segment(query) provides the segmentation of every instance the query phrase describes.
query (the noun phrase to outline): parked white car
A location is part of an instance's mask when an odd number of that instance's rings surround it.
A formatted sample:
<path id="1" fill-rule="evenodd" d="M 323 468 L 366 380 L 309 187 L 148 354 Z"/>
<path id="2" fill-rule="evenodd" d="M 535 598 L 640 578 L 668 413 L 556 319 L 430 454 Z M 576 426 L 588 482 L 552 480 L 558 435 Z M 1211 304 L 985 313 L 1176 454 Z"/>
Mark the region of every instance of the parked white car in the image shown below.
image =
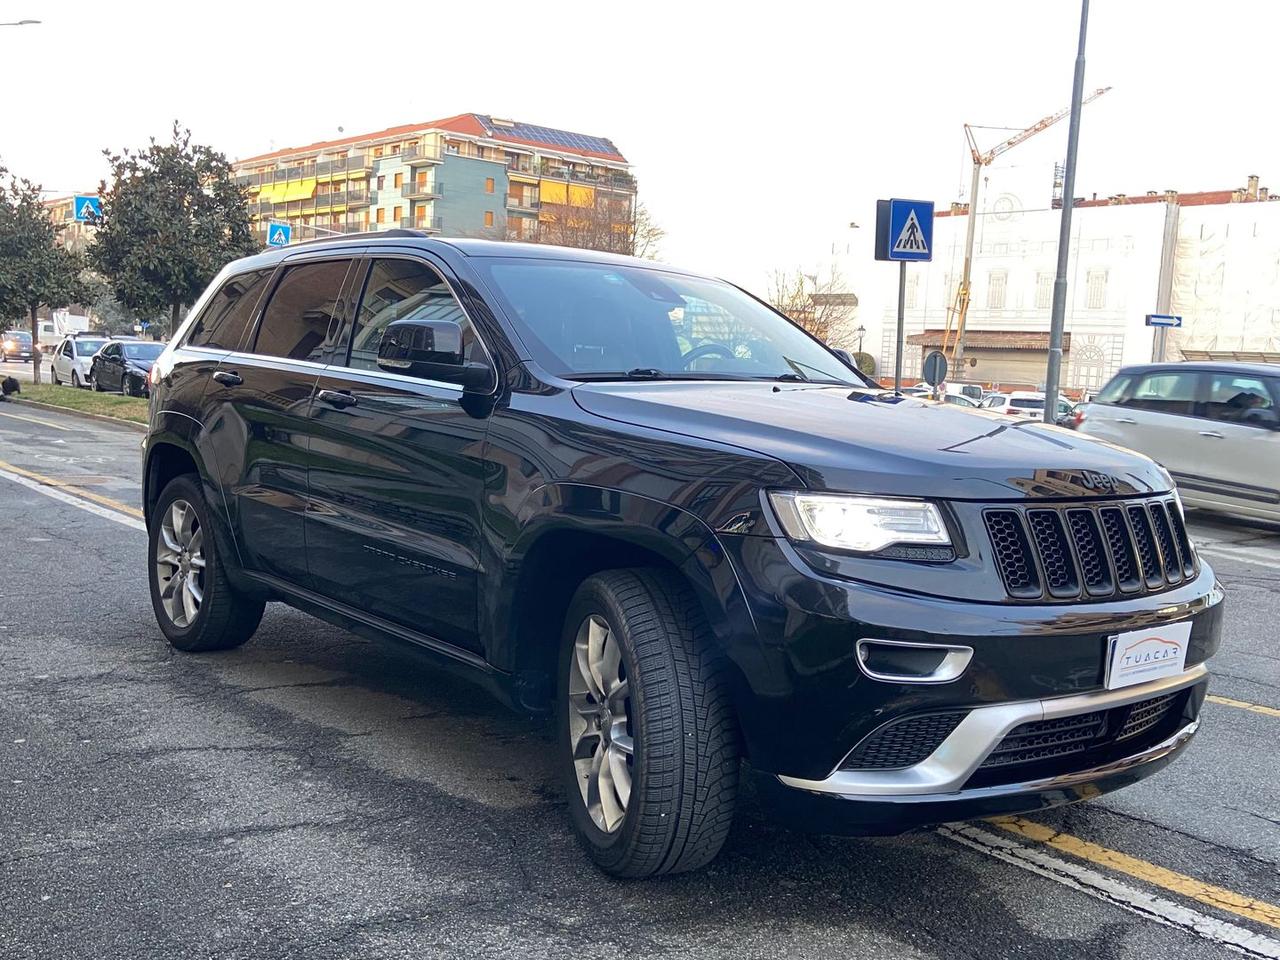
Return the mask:
<path id="1" fill-rule="evenodd" d="M 1012 416 L 1038 420 L 1043 418 L 1046 399 L 1044 393 L 1036 391 L 1014 391 L 1006 393 L 988 395 L 980 405 L 985 409 Z M 1071 412 L 1073 405 L 1069 400 L 1059 397 L 1057 406 L 1056 417 L 1063 417 Z"/>
<path id="2" fill-rule="evenodd" d="M 65 337 L 48 357 L 50 364 L 50 376 L 54 384 L 69 384 L 76 387 L 89 387 L 92 357 L 107 343 L 110 338 L 102 335 L 81 333 Z"/>
<path id="3" fill-rule="evenodd" d="M 1078 431 L 1139 451 L 1162 464 L 1174 477 L 1184 504 L 1260 520 L 1280 521 L 1280 367 L 1274 365 L 1224 362 L 1184 362 L 1136 366 L 1122 369 L 1078 414 Z"/>

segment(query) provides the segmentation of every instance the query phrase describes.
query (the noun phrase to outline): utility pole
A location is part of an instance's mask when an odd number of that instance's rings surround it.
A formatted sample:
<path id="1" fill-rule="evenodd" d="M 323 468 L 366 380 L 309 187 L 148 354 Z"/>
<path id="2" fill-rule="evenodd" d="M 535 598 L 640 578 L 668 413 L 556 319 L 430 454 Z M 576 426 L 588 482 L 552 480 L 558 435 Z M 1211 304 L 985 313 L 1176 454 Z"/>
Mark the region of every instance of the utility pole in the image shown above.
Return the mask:
<path id="1" fill-rule="evenodd" d="M 1061 213 L 1056 275 L 1054 281 L 1043 419 L 1047 424 L 1055 421 L 1061 368 L 1067 287 L 1066 277 L 1068 266 L 1071 220 L 1074 201 L 1074 189 L 1085 66 L 1085 54 L 1089 0 L 1082 0 L 1078 50 L 1075 62 L 1072 99 L 1064 177 L 1064 193 Z"/>

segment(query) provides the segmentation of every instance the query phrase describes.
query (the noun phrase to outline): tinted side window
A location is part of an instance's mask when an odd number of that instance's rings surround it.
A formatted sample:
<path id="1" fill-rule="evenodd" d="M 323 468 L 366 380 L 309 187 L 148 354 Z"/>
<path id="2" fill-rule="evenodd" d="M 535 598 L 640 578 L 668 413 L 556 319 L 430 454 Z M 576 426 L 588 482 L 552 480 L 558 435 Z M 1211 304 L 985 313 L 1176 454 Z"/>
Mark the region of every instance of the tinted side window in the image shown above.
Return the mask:
<path id="1" fill-rule="evenodd" d="M 192 327 L 185 341 L 187 345 L 207 347 L 213 349 L 236 350 L 240 348 L 271 271 L 265 270 L 240 275 L 227 280 L 210 301 Z"/>
<path id="2" fill-rule="evenodd" d="M 348 366 L 361 369 L 377 370 L 378 349 L 387 325 L 401 319 L 446 320 L 459 324 L 463 332 L 464 352 L 468 360 L 483 360 L 483 350 L 471 324 L 443 278 L 427 264 L 409 259 L 378 259 L 373 262 L 356 319 Z"/>
<path id="3" fill-rule="evenodd" d="M 1278 420 L 1274 396 L 1265 379 L 1260 377 L 1227 373 L 1210 373 L 1205 416 L 1218 421 L 1260 425 L 1276 424 Z"/>
<path id="4" fill-rule="evenodd" d="M 285 358 L 318 361 L 322 359 L 327 338 L 335 316 L 341 320 L 344 312 L 341 296 L 343 286 L 351 261 L 344 259 L 301 264 L 287 268 L 263 312 L 253 350 L 257 353 Z"/>
<path id="5" fill-rule="evenodd" d="M 1171 414 L 1190 415 L 1194 412 L 1199 375 L 1191 372 L 1173 371 L 1152 372 L 1143 376 L 1129 397 L 1123 402 L 1123 406 Z"/>

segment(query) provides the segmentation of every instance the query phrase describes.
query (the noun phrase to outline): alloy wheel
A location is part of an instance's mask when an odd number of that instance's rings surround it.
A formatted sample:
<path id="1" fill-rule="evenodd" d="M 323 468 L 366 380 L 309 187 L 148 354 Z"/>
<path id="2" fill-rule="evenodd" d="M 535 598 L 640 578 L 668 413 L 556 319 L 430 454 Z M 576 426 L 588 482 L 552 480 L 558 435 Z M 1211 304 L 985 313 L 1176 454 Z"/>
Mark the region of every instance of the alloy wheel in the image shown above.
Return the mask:
<path id="1" fill-rule="evenodd" d="M 622 826 L 631 794 L 635 751 L 632 728 L 630 690 L 619 642 L 605 619 L 593 613 L 583 621 L 577 633 L 569 670 L 569 740 L 578 783 L 588 813 L 597 827 L 605 833 L 613 833 Z"/>
<path id="2" fill-rule="evenodd" d="M 194 508 L 185 499 L 175 499 L 169 506 L 160 522 L 155 560 L 155 574 L 160 590 L 160 596 L 166 614 L 175 626 L 181 628 L 189 627 L 195 621 L 204 598 L 204 590 L 206 559 L 203 550 L 203 531 Z"/>

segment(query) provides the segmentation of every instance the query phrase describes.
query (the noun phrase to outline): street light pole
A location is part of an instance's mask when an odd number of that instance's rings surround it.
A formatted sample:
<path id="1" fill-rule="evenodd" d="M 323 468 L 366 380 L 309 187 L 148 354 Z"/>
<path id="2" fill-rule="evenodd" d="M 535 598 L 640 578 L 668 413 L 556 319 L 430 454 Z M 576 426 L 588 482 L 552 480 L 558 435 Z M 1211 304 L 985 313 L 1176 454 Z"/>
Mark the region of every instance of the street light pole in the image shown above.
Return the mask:
<path id="1" fill-rule="evenodd" d="M 1043 420 L 1048 423 L 1054 422 L 1061 374 L 1062 349 L 1064 330 L 1071 220 L 1074 200 L 1074 189 L 1085 66 L 1085 53 L 1089 0 L 1082 0 L 1078 48 L 1075 64 L 1066 160 L 1065 164 L 1056 275 L 1054 280 Z"/>

